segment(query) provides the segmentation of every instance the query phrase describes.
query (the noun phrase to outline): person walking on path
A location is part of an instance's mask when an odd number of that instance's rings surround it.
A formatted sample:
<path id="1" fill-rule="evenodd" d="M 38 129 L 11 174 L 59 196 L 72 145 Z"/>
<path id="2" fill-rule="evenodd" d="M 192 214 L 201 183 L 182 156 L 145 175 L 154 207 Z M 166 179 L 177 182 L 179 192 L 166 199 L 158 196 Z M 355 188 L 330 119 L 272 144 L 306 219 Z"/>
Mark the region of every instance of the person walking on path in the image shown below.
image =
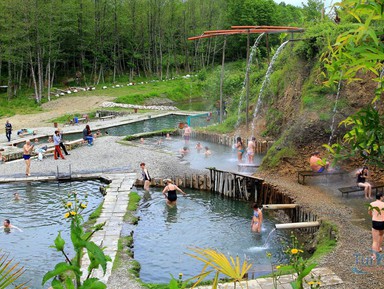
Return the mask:
<path id="1" fill-rule="evenodd" d="M 151 178 L 148 171 L 145 166 L 145 163 L 140 163 L 140 165 L 142 172 L 142 177 L 144 181 L 144 190 L 149 191 L 150 184 L 151 180 Z"/>
<path id="2" fill-rule="evenodd" d="M 360 170 L 359 169 L 356 173 L 357 179 L 357 186 L 360 187 L 364 188 L 365 198 L 368 199 L 368 198 L 371 199 L 372 197 L 372 185 L 365 180 L 369 177 L 368 172 L 368 168 L 369 167 L 365 166 Z"/>
<path id="3" fill-rule="evenodd" d="M 60 137 L 60 142 L 59 147 L 60 145 L 61 149 L 63 149 L 65 155 L 70 155 L 67 151 L 64 143 L 63 142 L 63 132 L 61 131 L 59 131 Z"/>
<path id="4" fill-rule="evenodd" d="M 31 144 L 30 140 L 26 140 L 26 142 L 23 147 L 23 159 L 25 160 L 26 168 L 26 176 L 30 176 L 30 169 L 31 161 L 30 156 L 31 158 L 31 153 L 34 147 L 35 146 Z"/>
<path id="5" fill-rule="evenodd" d="M 167 185 L 166 186 L 163 190 L 163 192 L 162 192 L 166 199 L 166 202 L 168 206 L 172 206 L 176 205 L 177 197 L 177 191 L 181 192 L 185 197 L 186 193 L 179 188 L 178 186 L 174 185 L 172 180 L 168 179 L 165 180 L 165 181 Z"/>
<path id="6" fill-rule="evenodd" d="M 57 160 L 59 156 L 63 159 L 65 159 L 62 153 L 60 148 L 61 136 L 59 131 L 57 130 L 56 130 L 54 135 L 53 138 L 55 148 L 54 155 L 54 159 Z"/>
<path id="7" fill-rule="evenodd" d="M 381 247 L 383 242 L 384 228 L 384 197 L 382 192 L 378 192 L 376 195 L 376 201 L 371 202 L 368 210 L 368 214 L 372 217 L 372 259 L 375 260 L 378 253 L 382 251 Z"/>
<path id="8" fill-rule="evenodd" d="M 5 126 L 6 137 L 7 137 L 9 143 L 11 141 L 12 127 L 11 122 L 10 124 L 9 120 L 7 120 Z"/>

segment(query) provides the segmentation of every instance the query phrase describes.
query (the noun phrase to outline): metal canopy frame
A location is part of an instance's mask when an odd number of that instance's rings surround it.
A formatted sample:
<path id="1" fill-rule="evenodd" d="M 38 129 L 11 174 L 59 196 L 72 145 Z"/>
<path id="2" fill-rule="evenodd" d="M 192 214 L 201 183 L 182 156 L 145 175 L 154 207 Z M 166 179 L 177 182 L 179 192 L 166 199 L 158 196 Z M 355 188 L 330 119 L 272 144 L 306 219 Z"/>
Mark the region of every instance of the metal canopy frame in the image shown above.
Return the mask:
<path id="1" fill-rule="evenodd" d="M 231 30 L 218 30 L 204 31 L 201 35 L 188 38 L 188 40 L 197 40 L 214 37 L 221 36 L 225 36 L 223 48 L 222 65 L 222 69 L 220 85 L 220 123 L 222 122 L 223 110 L 223 99 L 222 90 L 224 70 L 225 51 L 226 41 L 226 36 L 231 35 L 239 35 L 243 34 L 247 35 L 247 64 L 249 60 L 250 34 L 257 34 L 266 33 L 267 35 L 266 42 L 268 57 L 269 60 L 268 45 L 268 34 L 287 33 L 291 33 L 291 40 L 293 40 L 293 33 L 301 33 L 305 31 L 303 28 L 296 27 L 282 26 L 231 26 Z M 249 122 L 248 118 L 249 96 L 249 71 L 247 68 L 246 75 L 246 115 L 246 128 L 248 131 Z"/>

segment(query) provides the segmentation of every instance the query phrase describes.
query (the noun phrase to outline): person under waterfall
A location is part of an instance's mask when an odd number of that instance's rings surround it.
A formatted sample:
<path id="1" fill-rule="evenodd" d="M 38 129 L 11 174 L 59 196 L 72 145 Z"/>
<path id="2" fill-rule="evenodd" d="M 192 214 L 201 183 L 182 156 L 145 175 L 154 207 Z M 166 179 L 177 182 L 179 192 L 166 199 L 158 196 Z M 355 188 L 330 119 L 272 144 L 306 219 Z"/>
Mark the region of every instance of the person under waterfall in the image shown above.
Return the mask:
<path id="1" fill-rule="evenodd" d="M 254 210 L 251 222 L 251 231 L 260 233 L 261 231 L 262 224 L 263 220 L 263 214 L 261 210 L 261 208 L 260 210 L 255 202 L 253 205 L 253 210 Z"/>

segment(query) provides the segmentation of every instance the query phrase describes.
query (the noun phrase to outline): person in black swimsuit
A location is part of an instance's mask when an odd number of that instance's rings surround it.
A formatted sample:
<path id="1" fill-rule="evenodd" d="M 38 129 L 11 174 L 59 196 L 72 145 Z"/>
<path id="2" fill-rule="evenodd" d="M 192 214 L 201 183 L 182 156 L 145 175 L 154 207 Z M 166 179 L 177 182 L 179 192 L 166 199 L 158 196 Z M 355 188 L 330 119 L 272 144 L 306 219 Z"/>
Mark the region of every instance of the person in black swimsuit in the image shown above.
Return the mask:
<path id="1" fill-rule="evenodd" d="M 177 197 L 177 191 L 181 192 L 185 197 L 186 193 L 179 188 L 178 186 L 174 185 L 172 180 L 168 179 L 164 180 L 167 184 L 163 191 L 163 195 L 165 196 L 167 205 L 172 206 L 176 205 Z"/>
<path id="2" fill-rule="evenodd" d="M 371 199 L 372 197 L 372 187 L 370 183 L 365 180 L 369 177 L 368 174 L 368 167 L 366 166 L 365 165 L 362 169 L 356 172 L 357 180 L 357 186 L 364 188 L 365 196 L 366 199 Z"/>
<path id="3" fill-rule="evenodd" d="M 149 191 L 150 184 L 151 182 L 151 178 L 147 169 L 145 163 L 140 163 L 141 170 L 142 176 L 142 178 L 144 182 L 144 189 L 145 191 Z"/>

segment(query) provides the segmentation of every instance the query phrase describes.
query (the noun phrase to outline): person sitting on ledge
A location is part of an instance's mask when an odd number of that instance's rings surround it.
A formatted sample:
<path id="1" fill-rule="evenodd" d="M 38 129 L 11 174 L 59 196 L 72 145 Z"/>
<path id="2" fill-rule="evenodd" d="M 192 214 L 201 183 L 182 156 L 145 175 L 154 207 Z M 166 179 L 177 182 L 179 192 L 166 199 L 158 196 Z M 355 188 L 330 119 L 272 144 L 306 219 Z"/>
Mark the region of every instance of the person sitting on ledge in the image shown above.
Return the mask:
<path id="1" fill-rule="evenodd" d="M 325 171 L 328 170 L 329 164 L 329 162 L 324 163 L 320 156 L 320 152 L 316 151 L 311 155 L 309 162 L 310 162 L 310 164 L 311 170 L 314 172 L 318 172 L 320 173 Z"/>

